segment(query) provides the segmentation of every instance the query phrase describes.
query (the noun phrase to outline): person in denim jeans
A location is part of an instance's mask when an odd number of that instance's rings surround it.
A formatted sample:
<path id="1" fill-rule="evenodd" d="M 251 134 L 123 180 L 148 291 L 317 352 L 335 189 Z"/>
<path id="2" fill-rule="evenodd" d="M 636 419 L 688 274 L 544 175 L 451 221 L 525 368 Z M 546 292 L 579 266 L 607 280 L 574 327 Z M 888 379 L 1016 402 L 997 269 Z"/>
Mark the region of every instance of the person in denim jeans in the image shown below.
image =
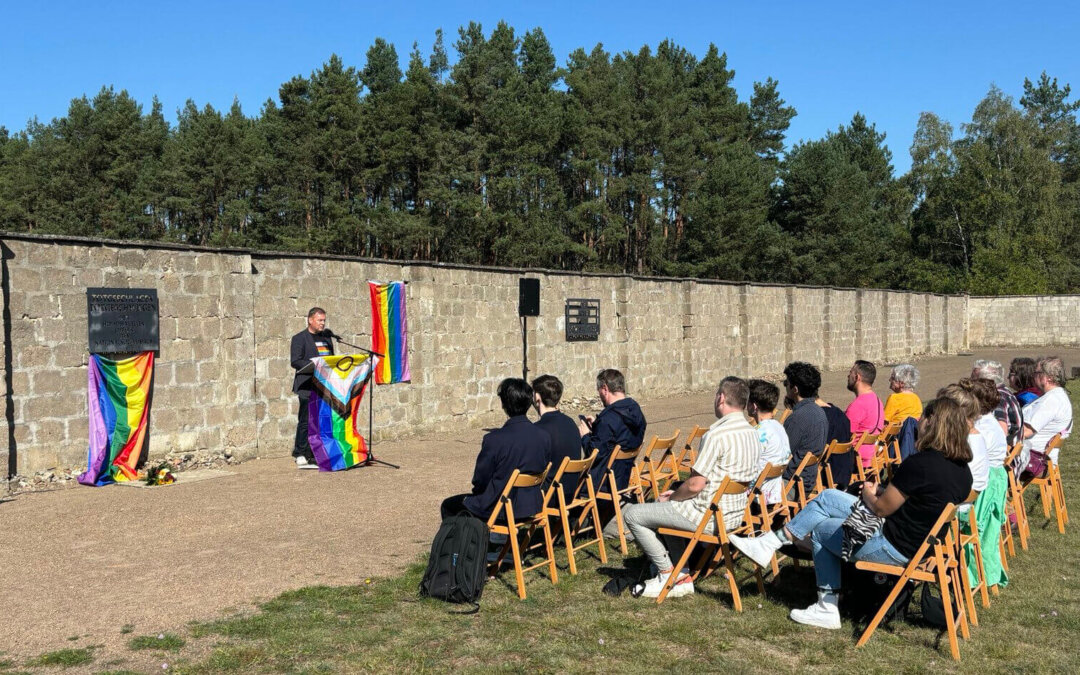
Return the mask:
<path id="1" fill-rule="evenodd" d="M 730 534 L 731 544 L 762 567 L 769 565 L 776 550 L 783 545 L 809 536 L 812 542 L 819 601 L 805 609 L 793 609 L 789 616 L 799 623 L 831 629 L 841 628 L 837 595 L 841 588 L 841 554 L 844 538 L 842 524 L 860 499 L 873 514 L 885 518 L 882 528 L 854 551 L 850 560 L 905 565 L 922 543 L 947 504 L 962 502 L 971 490 L 972 477 L 967 465 L 972 453 L 967 443 L 968 421 L 964 410 L 952 400 L 938 399 L 926 407 L 917 452 L 899 466 L 891 483 L 885 488 L 867 480 L 859 497 L 837 490 L 827 490 L 813 500 L 782 529 L 751 539 Z"/>

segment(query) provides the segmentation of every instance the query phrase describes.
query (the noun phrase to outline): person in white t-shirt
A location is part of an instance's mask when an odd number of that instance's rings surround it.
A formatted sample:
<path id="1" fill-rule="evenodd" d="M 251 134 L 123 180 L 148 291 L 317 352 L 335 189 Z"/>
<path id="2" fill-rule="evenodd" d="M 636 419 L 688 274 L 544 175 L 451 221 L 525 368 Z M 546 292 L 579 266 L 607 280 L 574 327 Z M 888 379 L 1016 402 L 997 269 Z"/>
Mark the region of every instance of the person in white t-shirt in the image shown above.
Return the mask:
<path id="1" fill-rule="evenodd" d="M 1064 439 L 1070 435 L 1072 424 L 1072 405 L 1065 387 L 1065 370 L 1062 360 L 1056 357 L 1038 358 L 1035 374 L 1036 385 L 1044 392 L 1040 397 L 1023 408 L 1024 427 L 1022 432 L 1024 443 L 1021 466 L 1025 466 L 1032 451 L 1042 452 L 1053 437 L 1060 432 Z M 1050 458 L 1056 465 L 1058 460 L 1058 449 L 1050 452 Z"/>
<path id="2" fill-rule="evenodd" d="M 997 408 L 1001 398 L 996 385 L 993 380 L 985 378 L 975 378 L 970 380 L 962 380 L 961 385 L 971 381 L 972 392 L 979 401 L 982 414 L 975 422 L 975 428 L 984 441 L 986 448 L 989 468 L 1003 467 L 1009 448 L 1004 429 L 993 413 Z"/>
<path id="3" fill-rule="evenodd" d="M 986 443 L 982 436 L 975 428 L 975 421 L 982 416 L 979 401 L 971 390 L 970 379 L 965 382 L 958 384 L 950 384 L 938 391 L 937 397 L 951 400 L 961 407 L 964 411 L 969 423 L 968 445 L 973 454 L 968 466 L 973 478 L 971 490 L 975 492 L 982 492 L 987 486 L 990 468 Z M 970 508 L 970 504 L 962 504 L 959 510 L 965 512 Z"/>
<path id="4" fill-rule="evenodd" d="M 756 420 L 762 449 L 756 470 L 759 474 L 769 462 L 774 466 L 786 466 L 791 458 L 789 439 L 783 425 L 773 418 L 779 399 L 779 388 L 773 383 L 759 379 L 748 380 L 749 398 L 747 413 Z M 761 487 L 767 503 L 773 504 L 781 501 L 783 489 L 783 477 L 779 476 L 768 481 Z"/>

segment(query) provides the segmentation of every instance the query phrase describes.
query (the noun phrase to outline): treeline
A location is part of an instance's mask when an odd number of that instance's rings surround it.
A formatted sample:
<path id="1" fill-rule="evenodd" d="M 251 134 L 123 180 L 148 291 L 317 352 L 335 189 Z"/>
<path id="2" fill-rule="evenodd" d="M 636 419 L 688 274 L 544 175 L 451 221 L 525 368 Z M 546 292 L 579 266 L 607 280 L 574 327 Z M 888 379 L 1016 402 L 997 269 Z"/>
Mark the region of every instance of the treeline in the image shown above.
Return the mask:
<path id="1" fill-rule="evenodd" d="M 852 286 L 883 286 L 943 292 L 1036 293 L 1080 291 L 1080 132 L 1069 88 L 1048 77 L 1026 81 L 1019 105 L 993 87 L 958 136 L 948 123 L 924 112 L 910 150 L 911 172 L 896 177 L 884 135 L 860 114 L 820 139 L 787 146 L 784 138 L 796 110 L 782 99 L 775 80 L 755 83 L 749 99 L 739 99 L 725 55 L 712 46 L 701 58 L 669 41 L 631 53 L 575 50 L 561 68 L 540 28 L 521 34 L 501 23 L 488 35 L 475 22 L 459 31 L 452 67 L 440 32 L 426 57 L 414 46 L 403 74 L 394 45 L 376 39 L 362 68 L 347 66 L 336 55 L 308 77 L 293 77 L 252 119 L 235 102 L 228 112 L 188 102 L 171 125 L 155 98 L 148 112 L 125 92 L 104 87 L 93 99 L 74 99 L 66 116 L 13 133 L 0 127 L 0 228 L 11 230 L 321 252 L 387 258 Z"/>

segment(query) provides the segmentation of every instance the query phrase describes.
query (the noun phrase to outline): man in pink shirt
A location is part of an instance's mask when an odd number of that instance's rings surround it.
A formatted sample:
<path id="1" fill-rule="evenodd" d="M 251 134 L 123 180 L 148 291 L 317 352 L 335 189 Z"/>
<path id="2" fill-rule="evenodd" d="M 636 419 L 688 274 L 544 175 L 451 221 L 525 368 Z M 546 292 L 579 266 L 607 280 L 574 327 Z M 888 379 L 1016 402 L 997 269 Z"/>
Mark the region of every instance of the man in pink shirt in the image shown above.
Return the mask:
<path id="1" fill-rule="evenodd" d="M 862 434 L 863 432 L 880 433 L 884 425 L 884 411 L 882 402 L 872 390 L 872 386 L 876 378 L 876 367 L 870 361 L 856 360 L 848 375 L 847 389 L 855 394 L 855 398 L 845 412 L 850 422 L 852 434 Z M 875 450 L 874 444 L 866 444 L 857 448 L 864 468 L 871 466 Z"/>

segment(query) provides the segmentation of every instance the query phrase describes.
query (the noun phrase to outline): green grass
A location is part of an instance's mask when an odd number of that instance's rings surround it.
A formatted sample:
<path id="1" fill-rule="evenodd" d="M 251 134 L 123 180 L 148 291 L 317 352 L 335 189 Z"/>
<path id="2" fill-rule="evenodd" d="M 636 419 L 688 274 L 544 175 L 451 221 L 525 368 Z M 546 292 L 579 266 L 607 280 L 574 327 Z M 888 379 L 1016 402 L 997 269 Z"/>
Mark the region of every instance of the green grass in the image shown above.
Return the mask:
<path id="1" fill-rule="evenodd" d="M 177 651 L 186 644 L 184 639 L 172 633 L 164 633 L 155 635 L 138 636 L 129 641 L 129 648 L 133 650 L 154 650 Z"/>
<path id="2" fill-rule="evenodd" d="M 788 610 L 814 601 L 813 569 L 783 566 L 778 579 L 767 582 L 765 597 L 758 594 L 752 580 L 742 586 L 744 613 L 734 612 L 723 580 L 715 577 L 698 584 L 698 594 L 658 605 L 646 600 L 602 595 L 603 583 L 626 568 L 637 571 L 644 561 L 634 548 L 626 561 L 609 547 L 609 564 L 579 557 L 579 576 L 573 577 L 562 567 L 557 587 L 535 572 L 527 575 L 528 599 L 520 602 L 506 583 L 513 575 L 488 584 L 476 616 L 450 614 L 457 607 L 416 597 L 423 564 L 414 564 L 402 575 L 352 587 L 311 587 L 284 594 L 263 605 L 255 615 L 240 615 L 190 627 L 192 638 L 207 648 L 197 657 L 170 665 L 170 669 L 188 673 L 255 672 L 429 671 L 654 672 L 677 670 L 786 673 L 819 672 L 1079 672 L 1080 660 L 1075 647 L 1080 641 L 1080 523 L 1074 520 L 1062 537 L 1053 522 L 1046 524 L 1033 490 L 1027 494 L 1032 527 L 1031 549 L 1010 559 L 1010 584 L 984 609 L 980 605 L 971 640 L 961 640 L 962 664 L 952 662 L 943 632 L 908 622 L 877 631 L 866 649 L 854 648 L 861 629 L 846 618 L 842 631 L 823 631 L 800 626 L 787 619 Z M 1080 505 L 1080 457 L 1076 441 L 1070 439 L 1062 453 L 1062 468 L 1070 501 Z"/>
<path id="3" fill-rule="evenodd" d="M 94 660 L 93 653 L 94 647 L 87 647 L 85 648 L 69 648 L 45 653 L 37 657 L 26 664 L 28 666 L 57 666 L 65 668 L 88 664 Z"/>

